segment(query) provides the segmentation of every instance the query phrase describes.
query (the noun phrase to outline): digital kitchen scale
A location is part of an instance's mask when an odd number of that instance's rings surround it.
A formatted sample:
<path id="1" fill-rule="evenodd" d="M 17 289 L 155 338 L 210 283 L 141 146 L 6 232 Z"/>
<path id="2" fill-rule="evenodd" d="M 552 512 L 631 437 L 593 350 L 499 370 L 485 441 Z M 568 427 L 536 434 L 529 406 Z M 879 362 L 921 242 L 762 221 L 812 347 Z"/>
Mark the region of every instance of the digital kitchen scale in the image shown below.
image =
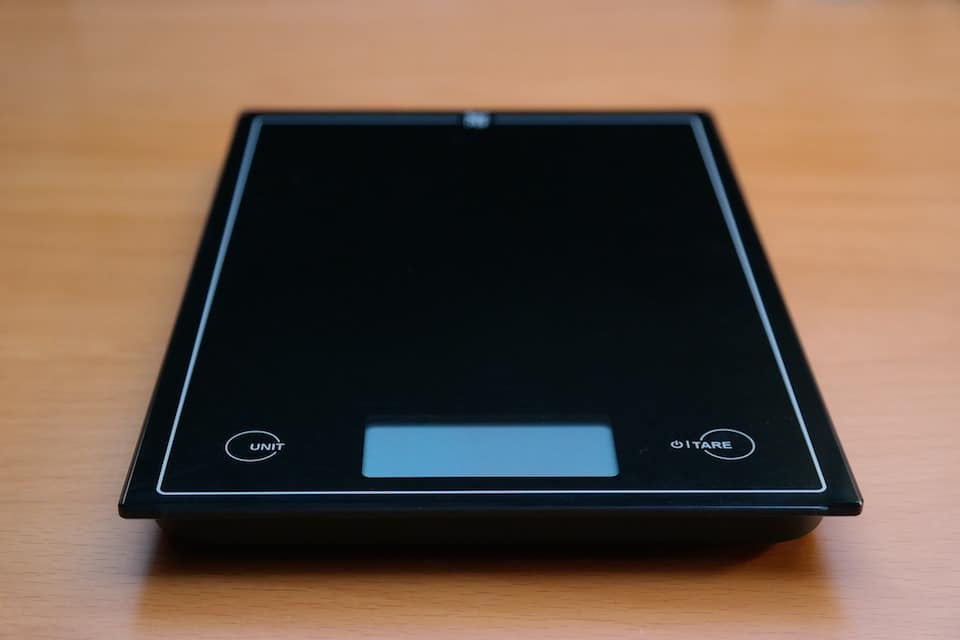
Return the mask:
<path id="1" fill-rule="evenodd" d="M 862 503 L 709 115 L 701 113 L 251 113 L 241 116 L 120 503 L 123 517 L 154 518 L 171 533 L 217 541 L 404 542 L 529 542 L 774 541 L 803 535 L 825 515 L 857 515 Z"/>

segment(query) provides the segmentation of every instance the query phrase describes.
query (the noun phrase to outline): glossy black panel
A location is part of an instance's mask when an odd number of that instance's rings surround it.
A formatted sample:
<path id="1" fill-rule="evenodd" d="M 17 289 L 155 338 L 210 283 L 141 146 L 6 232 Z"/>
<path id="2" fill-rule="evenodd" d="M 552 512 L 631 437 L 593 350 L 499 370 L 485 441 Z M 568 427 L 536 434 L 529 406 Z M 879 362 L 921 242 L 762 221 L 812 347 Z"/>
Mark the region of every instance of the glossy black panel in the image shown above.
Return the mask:
<path id="1" fill-rule="evenodd" d="M 764 318 L 764 306 L 780 314 L 780 300 L 761 291 L 770 276 L 742 216 L 724 207 L 726 197 L 739 204 L 701 115 L 670 114 L 608 117 L 495 116 L 486 128 L 465 128 L 461 117 L 264 115 L 251 118 L 234 151 L 234 179 L 221 194 L 218 225 L 211 224 L 179 330 L 164 375 L 173 379 L 150 428 L 150 468 L 162 468 L 161 489 L 169 494 L 214 492 L 523 490 L 817 492 L 823 488 L 788 377 L 794 373 L 778 363 L 782 328 L 793 351 L 792 331 Z M 366 478 L 361 472 L 363 433 L 368 422 L 416 424 L 600 422 L 613 428 L 620 474 L 610 478 Z M 264 430 L 284 447 L 264 460 L 248 463 L 229 454 L 225 444 L 234 434 Z"/>

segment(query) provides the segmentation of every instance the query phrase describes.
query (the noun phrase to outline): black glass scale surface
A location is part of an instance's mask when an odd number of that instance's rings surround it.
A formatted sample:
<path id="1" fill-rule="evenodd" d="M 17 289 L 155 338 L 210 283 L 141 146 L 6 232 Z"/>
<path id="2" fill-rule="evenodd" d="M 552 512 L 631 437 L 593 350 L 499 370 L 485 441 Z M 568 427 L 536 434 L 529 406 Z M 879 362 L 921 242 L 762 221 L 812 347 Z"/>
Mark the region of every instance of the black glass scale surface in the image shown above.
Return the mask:
<path id="1" fill-rule="evenodd" d="M 171 532 L 214 539 L 401 542 L 513 541 L 776 540 L 803 534 L 827 514 L 858 514 L 859 496 L 709 116 L 701 113 L 523 114 L 438 114 L 250 113 L 241 117 L 119 507 L 123 516 L 156 518 Z"/>

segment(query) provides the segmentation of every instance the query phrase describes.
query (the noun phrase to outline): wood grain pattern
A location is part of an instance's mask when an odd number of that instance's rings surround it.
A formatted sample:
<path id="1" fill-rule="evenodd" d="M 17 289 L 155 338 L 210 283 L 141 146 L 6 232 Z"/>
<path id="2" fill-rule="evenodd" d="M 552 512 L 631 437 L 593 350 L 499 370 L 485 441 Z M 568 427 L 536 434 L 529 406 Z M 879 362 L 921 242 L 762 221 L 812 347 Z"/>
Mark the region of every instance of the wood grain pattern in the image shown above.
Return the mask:
<path id="1" fill-rule="evenodd" d="M 656 638 L 705 637 L 960 638 L 960 465 L 956 464 L 960 391 L 960 6 L 955 2 L 505 2 L 423 0 L 411 2 L 0 2 L 0 636 L 23 638 L 451 637 Z M 186 552 L 168 547 L 150 522 L 121 522 L 115 504 L 192 257 L 236 111 L 246 107 L 386 108 L 616 108 L 707 107 L 716 114 L 791 309 L 868 503 L 861 519 L 832 519 L 806 539 L 763 550 L 713 550 L 684 554 L 423 554 L 340 557 L 322 553 Z"/>

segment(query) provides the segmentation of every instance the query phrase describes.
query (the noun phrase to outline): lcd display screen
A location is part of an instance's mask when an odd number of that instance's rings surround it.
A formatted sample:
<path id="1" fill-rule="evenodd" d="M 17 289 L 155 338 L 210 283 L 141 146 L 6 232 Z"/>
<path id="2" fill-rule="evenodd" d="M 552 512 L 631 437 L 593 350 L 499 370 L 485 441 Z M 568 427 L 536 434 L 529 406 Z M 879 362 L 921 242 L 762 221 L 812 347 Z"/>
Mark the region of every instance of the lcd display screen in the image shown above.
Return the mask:
<path id="1" fill-rule="evenodd" d="M 619 474 L 612 432 L 608 425 L 599 424 L 528 425 L 516 424 L 486 424 L 476 425 L 434 424 L 426 425 L 405 424 L 371 425 L 366 428 L 363 461 L 363 475 L 371 478 L 476 477 L 612 477 Z"/>

